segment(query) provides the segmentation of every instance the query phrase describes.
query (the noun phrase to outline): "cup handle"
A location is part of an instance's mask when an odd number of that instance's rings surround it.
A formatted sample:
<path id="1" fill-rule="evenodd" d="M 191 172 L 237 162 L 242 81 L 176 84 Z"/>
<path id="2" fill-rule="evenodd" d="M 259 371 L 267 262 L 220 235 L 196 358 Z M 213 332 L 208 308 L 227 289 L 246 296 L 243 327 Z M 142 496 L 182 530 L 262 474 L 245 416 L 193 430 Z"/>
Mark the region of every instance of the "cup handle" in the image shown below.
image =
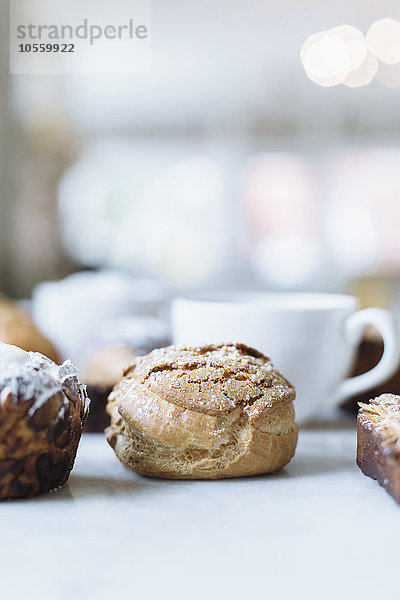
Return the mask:
<path id="1" fill-rule="evenodd" d="M 394 374 L 400 363 L 400 330 L 398 317 L 386 310 L 379 308 L 369 308 L 357 312 L 351 315 L 345 322 L 345 334 L 348 340 L 355 346 L 361 339 L 363 331 L 367 325 L 372 325 L 379 331 L 383 339 L 384 347 L 383 354 L 378 364 L 368 371 L 357 376 L 346 379 L 339 386 L 336 396 L 336 402 L 340 401 L 372 388 L 376 385 L 383 382 L 388 379 Z"/>

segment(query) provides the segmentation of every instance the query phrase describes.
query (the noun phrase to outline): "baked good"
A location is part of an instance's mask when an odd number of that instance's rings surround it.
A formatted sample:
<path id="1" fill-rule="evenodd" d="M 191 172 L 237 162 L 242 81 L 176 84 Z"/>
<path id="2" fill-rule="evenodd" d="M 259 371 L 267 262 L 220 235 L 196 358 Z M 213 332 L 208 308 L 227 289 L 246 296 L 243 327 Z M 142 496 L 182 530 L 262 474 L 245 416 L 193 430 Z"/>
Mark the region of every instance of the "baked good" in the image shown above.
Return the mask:
<path id="1" fill-rule="evenodd" d="M 269 359 L 256 350 L 240 344 L 195 347 L 171 346 L 138 358 L 124 373 L 124 377 L 109 397 L 108 408 L 111 418 L 111 425 L 106 431 L 107 439 L 118 457 L 127 466 L 138 473 L 160 477 L 182 479 L 210 479 L 252 475 L 276 471 L 288 463 L 294 454 L 297 441 L 297 431 L 293 403 L 295 391 L 291 384 L 275 369 Z"/>
<path id="2" fill-rule="evenodd" d="M 367 476 L 378 481 L 393 497 L 400 504 L 400 396 L 389 394 L 384 394 L 379 397 L 371 400 L 369 404 L 360 403 L 360 409 L 357 420 L 357 464 L 363 473 Z"/>
<path id="3" fill-rule="evenodd" d="M 82 373 L 82 379 L 87 386 L 88 393 L 91 400 L 91 410 L 85 428 L 85 432 L 102 432 L 110 423 L 110 418 L 106 410 L 107 399 L 113 388 L 122 378 L 123 370 L 133 363 L 134 359 L 138 356 L 146 354 L 156 348 L 164 347 L 169 344 L 169 337 L 168 328 L 163 320 L 153 317 L 125 317 L 106 322 L 98 330 L 96 335 L 93 339 L 91 351 L 88 352 Z"/>
<path id="4" fill-rule="evenodd" d="M 0 499 L 20 497 L 28 497 L 55 489 L 65 483 L 73 466 L 78 445 L 89 406 L 89 400 L 75 368 L 69 360 L 60 366 L 38 353 L 28 353 L 14 346 L 0 343 Z"/>
<path id="5" fill-rule="evenodd" d="M 27 351 L 32 351 L 39 352 L 54 361 L 58 363 L 60 359 L 57 351 L 53 344 L 40 332 L 28 314 L 14 301 L 1 295 L 0 298 L 0 341 L 17 346 Z"/>
<path id="6" fill-rule="evenodd" d="M 87 387 L 87 392 L 91 400 L 91 409 L 85 427 L 85 433 L 94 433 L 103 432 L 105 428 L 109 426 L 110 422 L 110 418 L 106 410 L 107 399 L 113 388 L 122 377 L 124 369 L 128 367 L 134 360 L 136 355 L 130 348 L 122 348 L 106 347 L 96 350 L 88 359 L 85 368 L 82 373 L 82 379 L 85 383 Z"/>

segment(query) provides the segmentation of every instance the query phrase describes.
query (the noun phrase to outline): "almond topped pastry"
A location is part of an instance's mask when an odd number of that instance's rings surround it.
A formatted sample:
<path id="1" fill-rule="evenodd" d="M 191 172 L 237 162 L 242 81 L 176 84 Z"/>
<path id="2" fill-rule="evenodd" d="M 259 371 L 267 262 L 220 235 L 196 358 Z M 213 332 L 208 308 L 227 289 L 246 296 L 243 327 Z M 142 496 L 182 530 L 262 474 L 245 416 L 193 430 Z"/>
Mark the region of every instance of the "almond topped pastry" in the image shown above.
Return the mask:
<path id="1" fill-rule="evenodd" d="M 372 400 L 369 404 L 359 403 L 360 408 L 357 420 L 357 463 L 362 472 L 367 476 L 378 481 L 393 497 L 400 504 L 400 397 L 392 394 L 384 394 Z"/>

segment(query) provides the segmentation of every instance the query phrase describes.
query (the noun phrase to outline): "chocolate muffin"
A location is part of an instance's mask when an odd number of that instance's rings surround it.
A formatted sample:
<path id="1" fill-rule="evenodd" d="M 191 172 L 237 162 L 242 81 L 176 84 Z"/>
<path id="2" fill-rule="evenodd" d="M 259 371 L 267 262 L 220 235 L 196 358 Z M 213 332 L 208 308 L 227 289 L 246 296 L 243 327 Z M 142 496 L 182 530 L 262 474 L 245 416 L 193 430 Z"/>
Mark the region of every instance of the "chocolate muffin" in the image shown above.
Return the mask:
<path id="1" fill-rule="evenodd" d="M 28 497 L 55 489 L 65 483 L 73 466 L 84 423 L 88 414 L 89 402 L 85 388 L 81 382 L 74 366 L 69 360 L 60 366 L 38 353 L 28 353 L 16 347 L 1 343 L 0 348 L 0 499 Z"/>

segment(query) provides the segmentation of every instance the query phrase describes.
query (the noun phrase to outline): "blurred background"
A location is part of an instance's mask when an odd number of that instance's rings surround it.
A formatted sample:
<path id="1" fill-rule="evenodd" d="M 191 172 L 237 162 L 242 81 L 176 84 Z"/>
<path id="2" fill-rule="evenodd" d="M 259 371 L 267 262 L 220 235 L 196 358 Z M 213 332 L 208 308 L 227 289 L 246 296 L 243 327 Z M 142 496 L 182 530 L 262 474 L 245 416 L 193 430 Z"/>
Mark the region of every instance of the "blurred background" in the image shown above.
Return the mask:
<path id="1" fill-rule="evenodd" d="M 400 313 L 400 118 L 397 80 L 387 76 L 387 65 L 379 63 L 377 74 L 368 85 L 324 87 L 307 77 L 299 52 L 309 35 L 348 23 L 366 34 L 372 23 L 386 17 L 400 18 L 399 4 L 391 0 L 324 3 L 318 1 L 272 0 L 152 0 L 152 74 L 138 76 L 8 75 L 8 2 L 1 0 L 0 144 L 0 291 L 14 298 L 28 298 L 39 281 L 59 279 L 81 269 L 113 269 L 137 278 L 153 279 L 171 294 L 206 288 L 226 288 L 345 291 L 358 294 L 364 305 L 382 305 Z"/>

